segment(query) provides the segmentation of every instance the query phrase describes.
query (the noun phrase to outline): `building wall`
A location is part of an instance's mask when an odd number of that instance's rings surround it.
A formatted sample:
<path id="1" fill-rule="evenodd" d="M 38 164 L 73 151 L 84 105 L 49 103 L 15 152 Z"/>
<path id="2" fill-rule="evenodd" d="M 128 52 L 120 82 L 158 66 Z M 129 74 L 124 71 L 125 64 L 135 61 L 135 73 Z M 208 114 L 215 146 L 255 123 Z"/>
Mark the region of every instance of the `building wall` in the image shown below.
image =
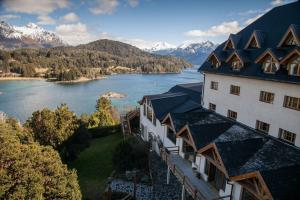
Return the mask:
<path id="1" fill-rule="evenodd" d="M 205 165 L 206 159 L 203 155 L 199 154 L 197 156 L 196 162 L 199 167 L 199 171 L 203 180 L 208 181 L 208 176 L 205 172 Z M 227 181 L 226 182 L 225 190 L 224 191 L 221 189 L 218 191 L 220 196 L 226 196 L 231 195 L 231 192 L 233 188 L 233 184 L 232 184 Z M 229 197 L 227 198 L 223 198 L 224 200 L 228 200 L 231 198 Z M 240 200 L 238 199 L 240 198 L 236 199 L 236 200 Z"/>
<path id="2" fill-rule="evenodd" d="M 143 137 L 144 140 L 147 141 L 149 140 L 149 134 L 151 134 L 157 137 L 159 137 L 165 147 L 172 147 L 176 145 L 172 142 L 172 141 L 167 138 L 167 128 L 166 126 L 161 124 L 161 123 L 157 118 L 156 121 L 156 125 L 155 125 L 143 114 L 144 112 L 144 107 L 142 104 L 140 107 L 140 126 L 144 125 L 146 132 L 146 137 Z M 149 105 L 147 109 L 152 109 Z M 156 148 L 156 151 L 158 151 L 160 150 Z M 154 112 L 152 112 L 153 114 L 154 116 Z M 156 152 L 158 153 L 160 152 Z"/>
<path id="3" fill-rule="evenodd" d="M 206 73 L 205 76 L 205 80 L 203 102 L 205 108 L 209 108 L 209 103 L 212 103 L 216 105 L 216 112 L 226 117 L 228 109 L 237 112 L 237 121 L 238 121 L 255 129 L 256 123 L 256 119 L 270 124 L 269 134 L 277 138 L 279 133 L 279 128 L 295 133 L 296 135 L 295 145 L 300 146 L 300 111 L 290 109 L 283 107 L 284 97 L 285 95 L 300 98 L 300 86 L 295 84 L 290 84 L 275 82 L 227 76 Z M 260 91 L 264 91 L 271 92 L 275 94 L 274 102 L 271 104 L 259 101 Z M 230 85 L 235 85 L 240 86 L 240 96 L 230 94 Z M 211 80 L 218 82 L 218 90 L 214 90 L 210 89 Z"/>
<path id="4" fill-rule="evenodd" d="M 159 133 L 163 133 L 165 128 L 159 121 L 159 120 L 156 119 L 156 125 L 153 124 L 151 120 L 148 119 L 146 115 L 142 114 L 144 113 L 144 107 L 142 104 L 140 107 L 140 124 L 145 126 L 147 131 L 147 138 L 145 138 L 148 142 L 149 138 L 149 133 L 151 133 L 155 136 L 160 137 L 162 140 L 163 135 Z M 152 109 L 152 108 L 148 106 L 148 109 Z M 153 111 L 152 114 L 154 114 Z"/>

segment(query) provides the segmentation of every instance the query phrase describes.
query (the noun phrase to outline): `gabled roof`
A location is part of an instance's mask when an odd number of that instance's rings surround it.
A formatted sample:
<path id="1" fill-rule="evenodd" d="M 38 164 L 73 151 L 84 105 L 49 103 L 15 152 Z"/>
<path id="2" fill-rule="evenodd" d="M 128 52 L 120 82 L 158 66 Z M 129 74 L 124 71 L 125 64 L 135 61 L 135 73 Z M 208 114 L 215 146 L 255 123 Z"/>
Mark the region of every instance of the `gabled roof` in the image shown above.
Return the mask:
<path id="1" fill-rule="evenodd" d="M 226 48 L 229 42 L 231 42 L 233 46 L 234 49 L 238 49 L 239 46 L 238 46 L 240 38 L 240 36 L 236 34 L 230 34 L 228 40 L 227 40 L 225 45 L 224 46 L 223 50 L 227 50 Z"/>
<path id="2" fill-rule="evenodd" d="M 268 55 L 270 56 L 279 63 L 279 61 L 283 59 L 283 55 L 287 54 L 286 53 L 285 51 L 277 49 L 273 49 L 270 48 L 266 49 L 264 53 L 263 53 L 256 59 L 255 63 L 259 63 L 263 61 L 264 58 Z"/>
<path id="3" fill-rule="evenodd" d="M 169 114 L 171 118 L 175 128 L 176 132 L 179 132 L 182 127 L 186 125 L 192 126 L 193 125 L 199 125 L 214 124 L 226 122 L 223 117 L 216 115 L 213 112 L 203 108 L 201 108 L 190 112 L 180 113 L 171 113 Z"/>
<path id="4" fill-rule="evenodd" d="M 235 50 L 237 51 L 233 51 L 231 55 L 227 58 L 226 62 L 229 62 L 234 56 L 238 57 L 238 58 L 242 63 L 244 67 L 245 63 L 249 62 L 250 60 L 247 54 L 248 53 L 241 50 Z"/>
<path id="5" fill-rule="evenodd" d="M 177 133 L 177 137 L 185 137 L 180 135 L 187 133 L 195 149 L 198 149 L 198 152 L 205 156 L 210 149 L 214 149 L 218 159 L 220 159 L 218 168 L 224 172 L 228 178 L 237 181 L 253 178 L 253 180 L 259 180 L 261 184 L 266 186 L 263 191 L 259 194 L 265 197 L 271 195 L 273 199 L 289 199 L 293 194 L 287 194 L 287 191 L 293 192 L 297 191 L 300 180 L 299 168 L 300 164 L 300 152 L 299 148 L 283 142 L 278 139 L 268 135 L 263 134 L 238 122 L 234 122 L 218 114 L 203 108 L 194 111 L 183 113 L 170 113 L 168 117 L 171 121 L 172 125 Z"/>
<path id="6" fill-rule="evenodd" d="M 281 61 L 280 63 L 283 64 L 287 62 L 290 58 L 296 54 L 300 56 L 300 48 L 298 47 L 296 47 L 286 55 L 285 56 Z"/>
<path id="7" fill-rule="evenodd" d="M 300 14 L 300 1 L 298 1 L 293 3 L 287 4 L 274 8 L 251 24 L 246 27 L 235 35 L 239 35 L 238 46 L 237 50 L 241 52 L 239 55 L 245 55 L 248 60 L 246 67 L 239 71 L 234 71 L 230 65 L 230 63 L 222 62 L 221 66 L 217 68 L 212 68 L 210 62 L 206 61 L 203 64 L 199 69 L 200 72 L 218 74 L 222 75 L 242 77 L 263 80 L 297 84 L 300 84 L 300 76 L 290 76 L 286 68 L 282 67 L 274 74 L 268 74 L 263 72 L 261 63 L 254 62 L 268 49 L 272 49 L 272 51 L 279 61 L 281 57 L 285 57 L 292 49 L 300 47 L 290 46 L 292 47 L 277 48 L 278 44 L 286 32 L 289 26 L 299 36 Z M 263 41 L 261 48 L 251 49 L 244 49 L 254 32 L 257 36 L 258 40 Z M 228 50 L 224 51 L 224 48 L 228 40 L 227 40 L 216 48 L 214 52 L 215 55 L 225 55 L 225 59 L 223 61 L 228 59 L 228 57 L 232 55 L 233 50 Z"/>
<path id="8" fill-rule="evenodd" d="M 291 24 L 288 28 L 288 29 L 282 38 L 278 45 L 278 47 L 281 47 L 284 43 L 289 35 L 289 34 L 293 34 L 292 35 L 296 41 L 299 46 L 300 46 L 300 26 L 293 24 Z"/>
<path id="9" fill-rule="evenodd" d="M 267 191 L 269 191 L 274 199 L 290 199 L 282 197 L 292 197 L 292 194 L 286 194 L 290 191 L 296 192 L 298 187 L 300 178 L 299 170 L 300 162 L 300 152 L 299 148 L 290 145 L 270 136 L 258 133 L 256 131 L 238 124 L 234 124 L 233 126 L 223 133 L 218 136 L 212 143 L 204 147 L 197 152 L 201 153 L 207 150 L 208 147 L 212 147 L 211 144 L 216 148 L 220 158 L 225 168 L 227 175 L 235 181 L 243 180 L 248 175 L 255 174 L 263 177 L 263 184 L 265 183 L 267 187 Z M 289 178 L 294 177 L 289 182 Z"/>
<path id="10" fill-rule="evenodd" d="M 211 60 L 212 57 L 214 57 L 217 61 L 219 64 L 220 66 L 222 62 L 218 55 L 214 52 L 212 52 L 208 57 L 207 59 L 208 61 Z"/>
<path id="11" fill-rule="evenodd" d="M 193 110 L 198 108 L 201 107 L 200 103 L 201 99 L 202 89 L 202 83 L 193 83 L 191 84 L 183 84 L 177 85 L 171 88 L 168 92 L 160 94 L 151 95 L 147 95 L 143 97 L 142 101 L 140 103 L 142 104 L 146 99 L 150 101 L 155 115 L 157 119 L 162 120 L 168 113 L 173 112 L 185 112 Z"/>
<path id="12" fill-rule="evenodd" d="M 300 199 L 299 187 L 300 183 L 300 166 L 298 165 L 292 165 L 294 166 L 289 166 L 277 169 L 273 169 L 264 171 L 261 171 L 260 173 L 272 195 L 274 198 L 279 200 L 286 199 L 286 200 L 293 199 Z"/>
<path id="13" fill-rule="evenodd" d="M 256 41 L 259 48 L 261 48 L 263 44 L 265 36 L 264 32 L 259 30 L 254 30 L 247 43 L 245 47 L 245 49 L 249 48 L 250 45 L 253 39 L 255 39 L 255 41 Z"/>

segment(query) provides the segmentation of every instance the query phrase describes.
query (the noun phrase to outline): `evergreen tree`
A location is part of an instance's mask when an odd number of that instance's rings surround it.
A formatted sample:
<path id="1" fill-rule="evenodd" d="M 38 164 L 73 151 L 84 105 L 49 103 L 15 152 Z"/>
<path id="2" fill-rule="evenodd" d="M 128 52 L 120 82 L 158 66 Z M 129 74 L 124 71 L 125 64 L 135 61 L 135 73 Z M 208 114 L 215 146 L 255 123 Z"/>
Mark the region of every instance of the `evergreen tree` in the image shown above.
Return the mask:
<path id="1" fill-rule="evenodd" d="M 62 199 L 72 199 L 77 200 L 81 199 L 81 194 L 75 170 L 68 170 L 67 166 L 62 163 L 58 153 L 51 146 L 42 146 L 34 142 L 20 140 L 20 136 L 23 134 L 22 129 L 17 130 L 9 124 L 4 122 L 0 122 L 0 164 L 1 168 L 0 173 L 0 199 L 39 199 L 43 200 Z"/>
<path id="2" fill-rule="evenodd" d="M 46 108 L 40 111 L 35 111 L 32 115 L 27 121 L 25 125 L 28 128 L 33 132 L 34 138 L 38 142 L 43 145 L 50 145 L 57 149 L 65 141 L 73 135 L 75 131 L 79 126 L 79 121 L 76 116 L 74 112 L 70 111 L 68 107 L 64 103 L 56 109 L 56 110 L 52 111 Z"/>

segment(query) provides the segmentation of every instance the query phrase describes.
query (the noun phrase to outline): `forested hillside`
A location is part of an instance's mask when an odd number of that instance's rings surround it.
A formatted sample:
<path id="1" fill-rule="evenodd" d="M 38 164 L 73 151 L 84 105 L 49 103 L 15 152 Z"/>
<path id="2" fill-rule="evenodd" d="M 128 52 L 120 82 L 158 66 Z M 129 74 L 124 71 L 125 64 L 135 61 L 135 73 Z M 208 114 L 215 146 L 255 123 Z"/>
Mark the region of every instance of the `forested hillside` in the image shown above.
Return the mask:
<path id="1" fill-rule="evenodd" d="M 139 73 L 153 73 L 176 72 L 180 72 L 183 68 L 192 66 L 191 64 L 180 58 L 169 56 L 154 55 L 143 51 L 137 48 L 127 44 L 115 41 L 107 40 L 99 40 L 85 45 L 81 45 L 74 47 L 61 47 L 37 49 L 20 49 L 12 51 L 0 51 L 0 66 L 3 72 L 10 72 L 22 74 L 22 76 L 37 76 L 41 71 L 48 77 L 75 79 L 81 76 L 95 76 L 103 74 L 136 72 Z M 43 71 L 44 70 L 37 71 L 36 68 L 43 69 L 47 69 L 47 71 Z"/>

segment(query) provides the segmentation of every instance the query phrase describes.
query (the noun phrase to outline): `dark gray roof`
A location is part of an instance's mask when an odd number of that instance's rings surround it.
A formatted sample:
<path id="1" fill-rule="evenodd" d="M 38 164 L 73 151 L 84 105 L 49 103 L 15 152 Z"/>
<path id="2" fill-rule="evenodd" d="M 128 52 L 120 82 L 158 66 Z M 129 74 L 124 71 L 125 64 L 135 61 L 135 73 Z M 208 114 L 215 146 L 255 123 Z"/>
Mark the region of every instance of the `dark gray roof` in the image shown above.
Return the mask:
<path id="1" fill-rule="evenodd" d="M 222 62 L 221 66 L 216 69 L 212 67 L 210 61 L 205 61 L 199 69 L 199 71 L 203 72 L 242 77 L 246 77 L 258 79 L 276 81 L 300 84 L 300 76 L 289 76 L 285 67 L 281 67 L 275 74 L 267 74 L 263 72 L 261 63 L 255 63 L 256 60 L 266 49 L 271 48 L 276 56 L 279 56 L 278 60 L 289 53 L 294 48 L 299 48 L 297 47 L 284 47 L 278 48 L 277 46 L 290 26 L 298 36 L 299 39 L 300 35 L 300 1 L 299 1 L 274 8 L 263 16 L 242 30 L 233 37 L 235 38 L 239 37 L 240 38 L 233 41 L 238 42 L 237 49 L 238 53 L 245 56 L 242 57 L 250 60 L 240 71 L 233 71 L 230 64 L 225 61 L 231 55 L 233 50 L 228 50 L 224 51 L 225 42 L 217 47 L 214 52 Z M 254 31 L 255 31 L 260 39 L 258 40 L 263 40 L 262 47 L 257 49 L 244 49 Z M 229 37 L 232 38 L 233 34 Z M 278 55 L 276 52 L 278 49 Z"/>
<path id="2" fill-rule="evenodd" d="M 232 126 L 232 123 L 228 122 L 224 122 L 222 123 L 206 124 L 202 124 L 196 125 L 198 124 L 192 125 L 190 125 L 189 128 L 194 141 L 195 145 L 197 149 L 200 149 L 204 147 L 209 144 L 217 138 Z"/>
<path id="3" fill-rule="evenodd" d="M 202 108 L 190 112 L 182 113 L 170 113 L 174 125 L 177 132 L 187 124 L 196 146 L 198 149 L 202 148 L 211 143 L 215 144 L 227 171 L 230 177 L 236 176 L 251 172 L 259 171 L 263 177 L 274 199 L 288 199 L 297 194 L 289 194 L 289 192 L 295 192 L 300 181 L 300 171 L 296 171 L 300 169 L 300 149 L 284 142 L 271 136 L 259 132 L 242 124 L 235 122 L 209 110 Z"/>
<path id="4" fill-rule="evenodd" d="M 142 98 L 150 100 L 155 115 L 157 119 L 162 120 L 167 114 L 171 112 L 176 113 L 182 113 L 197 109 L 201 107 L 201 103 L 200 105 L 201 100 L 202 88 L 202 83 L 193 83 L 189 84 L 183 84 L 177 85 L 171 88 L 168 92 L 160 94 L 151 95 L 147 95 Z"/>
<path id="5" fill-rule="evenodd" d="M 273 196 L 274 200 L 285 200 L 296 199 L 300 199 L 299 187 L 300 183 L 300 168 L 299 164 L 294 166 L 290 166 L 278 169 L 263 171 L 260 172 L 264 180 Z"/>
<path id="6" fill-rule="evenodd" d="M 177 133 L 183 126 L 185 126 L 186 124 L 190 126 L 197 125 L 215 124 L 222 123 L 226 122 L 223 117 L 216 115 L 213 112 L 206 109 L 200 108 L 201 109 L 197 109 L 190 112 L 180 113 L 170 113 L 174 127 Z"/>

